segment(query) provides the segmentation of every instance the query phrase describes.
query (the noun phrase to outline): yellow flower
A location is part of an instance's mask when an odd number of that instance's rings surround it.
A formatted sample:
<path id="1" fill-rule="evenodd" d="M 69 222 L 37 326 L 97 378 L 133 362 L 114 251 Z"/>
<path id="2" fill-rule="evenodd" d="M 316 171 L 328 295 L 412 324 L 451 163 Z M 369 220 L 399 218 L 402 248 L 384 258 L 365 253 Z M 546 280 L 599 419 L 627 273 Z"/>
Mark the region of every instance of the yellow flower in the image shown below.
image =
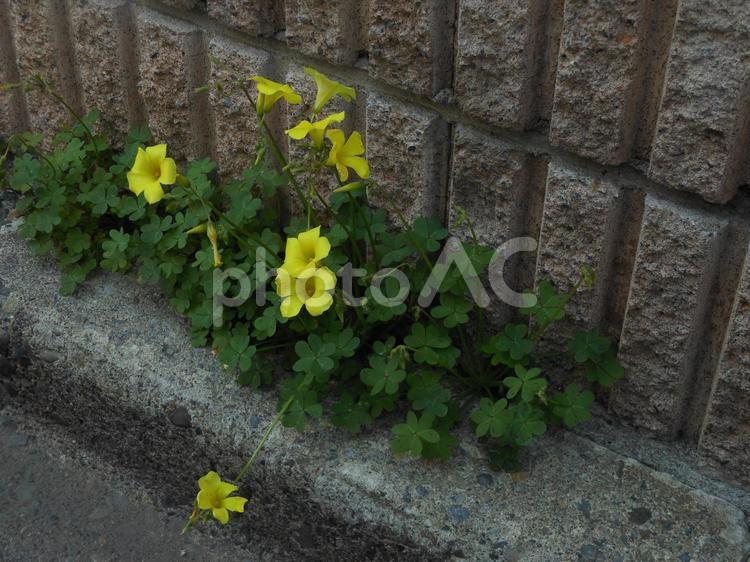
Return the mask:
<path id="1" fill-rule="evenodd" d="M 361 156 L 365 151 L 359 132 L 354 131 L 346 141 L 344 132 L 338 129 L 334 129 L 327 132 L 326 136 L 333 144 L 325 165 L 336 166 L 340 180 L 343 182 L 347 181 L 349 174 L 348 168 L 353 168 L 360 178 L 365 179 L 369 177 L 369 166 L 367 160 Z"/>
<path id="2" fill-rule="evenodd" d="M 316 147 L 322 147 L 324 143 L 324 134 L 327 127 L 332 123 L 341 123 L 345 118 L 345 112 L 341 112 L 331 115 L 323 119 L 313 122 L 306 120 L 301 121 L 298 125 L 293 128 L 285 131 L 292 139 L 300 140 L 309 135 Z"/>
<path id="3" fill-rule="evenodd" d="M 300 233 L 297 238 L 291 237 L 287 239 L 285 251 L 284 269 L 292 276 L 299 277 L 304 270 L 317 268 L 321 261 L 327 257 L 330 251 L 331 247 L 330 241 L 325 237 L 320 235 L 320 225 L 305 232 Z"/>
<path id="4" fill-rule="evenodd" d="M 303 271 L 298 276 L 293 277 L 286 268 L 286 266 L 282 266 L 277 270 L 276 285 L 276 293 L 283 298 L 280 307 L 281 315 L 287 318 L 293 317 L 299 314 L 303 306 L 311 316 L 318 316 L 330 308 L 333 303 L 333 298 L 331 294 L 336 284 L 336 275 L 327 267 L 309 268 Z"/>
<path id="5" fill-rule="evenodd" d="M 352 88 L 330 79 L 315 69 L 306 66 L 303 71 L 315 80 L 317 88 L 316 98 L 313 109 L 313 114 L 317 115 L 334 95 L 340 95 L 344 100 L 348 102 L 356 98 L 356 91 Z"/>
<path id="6" fill-rule="evenodd" d="M 212 247 L 213 255 L 214 267 L 220 267 L 222 263 L 221 257 L 218 248 L 218 235 L 213 223 L 209 222 L 207 226 L 207 236 L 210 242 Z"/>
<path id="7" fill-rule="evenodd" d="M 229 511 L 244 513 L 244 505 L 248 501 L 246 498 L 237 496 L 229 497 L 230 494 L 238 490 L 238 487 L 227 482 L 223 482 L 218 474 L 210 470 L 207 474 L 198 480 L 200 490 L 197 496 L 197 501 L 198 507 L 202 510 L 212 509 L 212 516 L 223 524 L 227 524 L 229 517 Z"/>
<path id="8" fill-rule="evenodd" d="M 268 113 L 276 102 L 283 97 L 289 104 L 299 104 L 302 100 L 301 96 L 297 93 L 288 85 L 278 83 L 260 76 L 254 76 L 249 79 L 257 82 L 258 98 L 256 102 L 256 110 L 258 114 L 262 116 Z"/>
<path id="9" fill-rule="evenodd" d="M 167 144 L 160 144 L 144 149 L 139 147 L 135 161 L 127 177 L 130 190 L 137 195 L 143 193 L 148 203 L 152 204 L 161 200 L 165 194 L 161 185 L 170 185 L 175 183 L 177 175 L 175 160 L 166 157 Z"/>

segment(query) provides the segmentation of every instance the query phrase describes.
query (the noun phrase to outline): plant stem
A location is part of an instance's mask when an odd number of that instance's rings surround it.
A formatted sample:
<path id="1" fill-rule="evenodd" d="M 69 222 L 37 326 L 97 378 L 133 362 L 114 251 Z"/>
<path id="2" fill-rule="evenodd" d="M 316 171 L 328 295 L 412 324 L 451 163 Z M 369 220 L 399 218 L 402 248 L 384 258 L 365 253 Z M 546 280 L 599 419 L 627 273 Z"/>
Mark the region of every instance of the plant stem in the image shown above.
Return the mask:
<path id="1" fill-rule="evenodd" d="M 393 202 L 390 196 L 386 191 L 382 191 L 391 209 L 397 216 L 402 224 L 407 235 L 414 246 L 418 251 L 418 252 L 430 269 L 431 269 L 435 266 L 431 261 L 422 247 L 413 237 L 410 223 L 406 219 L 403 213 Z"/>
<path id="2" fill-rule="evenodd" d="M 282 169 L 286 169 L 288 163 L 275 138 L 264 118 L 260 120 L 266 137 L 274 155 Z M 309 200 L 305 195 L 294 175 L 291 171 L 287 170 L 292 186 L 303 207 L 307 208 L 311 214 L 316 214 Z"/>
<path id="3" fill-rule="evenodd" d="M 239 472 L 234 481 L 238 483 L 244 478 L 251 468 L 271 434 L 295 399 L 292 395 L 284 404 L 275 417 L 272 422 L 266 430 L 251 456 Z"/>
<path id="4" fill-rule="evenodd" d="M 360 207 L 359 202 L 354 198 L 350 192 L 347 192 L 347 195 L 353 207 L 355 208 L 358 215 L 364 224 L 370 245 L 372 250 L 374 259 L 376 264 L 379 263 L 375 241 L 371 228 L 370 222 L 366 218 Z"/>

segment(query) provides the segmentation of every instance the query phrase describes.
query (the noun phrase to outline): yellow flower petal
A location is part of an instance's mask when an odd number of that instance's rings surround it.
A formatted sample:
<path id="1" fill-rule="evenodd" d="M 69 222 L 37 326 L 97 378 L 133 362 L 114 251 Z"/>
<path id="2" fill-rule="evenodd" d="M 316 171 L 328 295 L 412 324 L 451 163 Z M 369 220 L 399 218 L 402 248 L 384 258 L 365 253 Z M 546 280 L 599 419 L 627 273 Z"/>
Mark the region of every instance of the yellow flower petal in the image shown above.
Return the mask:
<path id="1" fill-rule="evenodd" d="M 290 86 L 273 81 L 260 76 L 253 76 L 250 79 L 256 82 L 259 95 L 256 105 L 256 109 L 258 113 L 263 114 L 268 113 L 276 102 L 283 97 L 289 104 L 300 104 L 302 99 L 300 95 L 293 90 Z"/>
<path id="2" fill-rule="evenodd" d="M 287 297 L 291 295 L 292 289 L 292 278 L 285 266 L 283 266 L 277 269 L 277 274 L 275 282 L 276 286 L 276 292 L 278 296 L 283 297 Z"/>
<path id="3" fill-rule="evenodd" d="M 296 126 L 286 131 L 287 135 L 296 140 L 300 140 L 306 137 L 310 132 L 313 128 L 312 124 L 308 120 L 303 120 Z"/>
<path id="4" fill-rule="evenodd" d="M 348 183 L 340 187 L 333 190 L 333 193 L 337 193 L 350 192 L 355 190 L 364 185 L 363 182 L 356 181 L 354 182 Z"/>
<path id="5" fill-rule="evenodd" d="M 366 159 L 362 157 L 358 156 L 343 157 L 342 160 L 343 164 L 348 167 L 354 169 L 358 176 L 363 179 L 367 179 L 370 173 L 369 169 L 369 165 Z"/>
<path id="6" fill-rule="evenodd" d="M 301 233 L 297 237 L 306 258 L 310 258 L 315 257 L 316 251 L 316 245 L 320 237 L 320 226 L 316 227 Z"/>
<path id="7" fill-rule="evenodd" d="M 223 508 L 213 508 L 212 511 L 213 517 L 223 524 L 227 524 L 229 518 L 229 514 L 227 508 L 221 507 Z"/>
<path id="8" fill-rule="evenodd" d="M 361 137 L 360 133 L 358 131 L 354 131 L 346 142 L 344 146 L 344 153 L 349 156 L 354 156 L 364 154 L 365 150 Z"/>
<path id="9" fill-rule="evenodd" d="M 301 300 L 295 295 L 291 295 L 283 300 L 280 306 L 280 311 L 283 317 L 290 318 L 298 315 L 301 309 L 303 304 Z"/>
<path id="10" fill-rule="evenodd" d="M 330 129 L 326 134 L 327 138 L 333 142 L 334 146 L 339 145 L 343 145 L 345 141 L 345 134 L 342 130 L 338 129 Z"/>
<path id="11" fill-rule="evenodd" d="M 291 276 L 295 276 L 305 269 L 309 266 L 310 257 L 306 256 L 301 243 L 297 238 L 288 238 L 287 241 L 285 253 L 284 267 Z"/>
<path id="12" fill-rule="evenodd" d="M 154 146 L 148 147 L 145 150 L 146 154 L 155 161 L 160 162 L 166 157 L 167 145 L 163 143 Z"/>
<path id="13" fill-rule="evenodd" d="M 201 490 L 197 496 L 197 501 L 199 509 L 208 509 L 213 508 L 215 498 L 214 494 L 206 490 Z"/>
<path id="14" fill-rule="evenodd" d="M 234 497 L 227 498 L 222 501 L 222 506 L 229 511 L 238 512 L 243 513 L 245 504 L 248 501 L 247 498 L 236 496 Z"/>
<path id="15" fill-rule="evenodd" d="M 233 492 L 238 490 L 238 486 L 227 482 L 221 481 L 217 487 L 216 494 L 218 498 L 223 499 L 222 500 L 228 496 Z"/>
<path id="16" fill-rule="evenodd" d="M 330 252 L 331 248 L 330 242 L 327 238 L 323 237 L 319 237 L 315 242 L 314 249 L 314 256 L 316 261 L 322 260 L 328 256 Z"/>
<path id="17" fill-rule="evenodd" d="M 160 165 L 160 172 L 159 183 L 166 185 L 171 185 L 175 183 L 177 176 L 177 170 L 175 161 L 171 158 L 165 158 Z"/>
<path id="18" fill-rule="evenodd" d="M 306 309 L 311 316 L 319 316 L 329 309 L 333 303 L 333 298 L 329 293 L 325 292 L 320 296 L 307 299 L 304 304 Z"/>
<path id="19" fill-rule="evenodd" d="M 143 191 L 146 201 L 150 204 L 156 203 L 162 199 L 164 195 L 164 191 L 161 185 L 158 180 L 157 180 L 145 187 Z"/>
<path id="20" fill-rule="evenodd" d="M 150 164 L 150 159 L 148 155 L 144 149 L 138 146 L 136 157 L 133 165 L 131 168 L 131 173 L 142 174 L 146 175 L 151 174 L 152 170 Z"/>
<path id="21" fill-rule="evenodd" d="M 153 182 L 153 178 L 152 177 L 142 173 L 133 171 L 127 173 L 128 184 L 130 190 L 137 195 L 139 195 L 143 192 L 145 188 Z"/>
<path id="22" fill-rule="evenodd" d="M 214 491 L 217 487 L 221 480 L 218 474 L 214 471 L 209 471 L 205 476 L 201 477 L 198 481 L 199 487 L 201 490 Z"/>
<path id="23" fill-rule="evenodd" d="M 318 278 L 322 280 L 322 290 L 326 291 L 330 291 L 334 289 L 336 285 L 336 275 L 328 267 L 322 267 L 317 270 L 317 274 Z"/>
<path id="24" fill-rule="evenodd" d="M 314 114 L 319 113 L 322 109 L 335 95 L 339 95 L 347 102 L 356 98 L 356 91 L 352 88 L 330 79 L 315 69 L 306 66 L 303 71 L 315 80 L 317 88 L 316 98 L 313 109 Z"/>
<path id="25" fill-rule="evenodd" d="M 339 177 L 340 181 L 345 182 L 348 180 L 349 176 L 348 168 L 342 163 L 336 163 L 336 167 Z"/>

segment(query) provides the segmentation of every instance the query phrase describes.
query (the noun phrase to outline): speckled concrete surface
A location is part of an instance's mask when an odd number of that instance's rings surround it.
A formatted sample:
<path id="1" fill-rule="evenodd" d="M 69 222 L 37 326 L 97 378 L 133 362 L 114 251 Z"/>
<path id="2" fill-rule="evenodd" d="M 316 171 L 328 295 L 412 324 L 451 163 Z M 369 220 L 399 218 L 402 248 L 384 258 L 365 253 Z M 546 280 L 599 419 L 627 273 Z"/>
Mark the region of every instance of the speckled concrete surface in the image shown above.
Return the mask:
<path id="1" fill-rule="evenodd" d="M 735 505 L 571 433 L 557 431 L 538 441 L 524 456 L 525 472 L 513 475 L 489 473 L 482 453 L 467 436 L 455 459 L 442 464 L 394 457 L 387 448 L 387 427 L 381 424 L 363 436 L 351 437 L 321 422 L 303 434 L 281 429 L 273 434 L 262 461 L 242 489 L 252 499 L 235 529 L 250 542 L 254 536 L 285 544 L 288 552 L 310 559 L 445 559 L 546 561 L 551 560 L 625 560 L 739 561 L 750 546 L 744 515 Z M 236 387 L 207 351 L 188 348 L 185 323 L 171 312 L 154 289 L 137 285 L 130 277 L 103 275 L 90 282 L 72 299 L 58 296 L 58 275 L 51 261 L 33 258 L 8 224 L 0 232 L 0 301 L 5 319 L 7 368 L 3 378 L 8 400 L 19 407 L 56 420 L 82 444 L 140 480 L 166 505 L 187 507 L 194 492 L 195 476 L 212 467 L 225 474 L 236 471 L 274 413 L 274 392 L 251 392 Z M 175 408 L 185 408 L 190 424 L 180 409 L 181 425 L 174 422 Z"/>

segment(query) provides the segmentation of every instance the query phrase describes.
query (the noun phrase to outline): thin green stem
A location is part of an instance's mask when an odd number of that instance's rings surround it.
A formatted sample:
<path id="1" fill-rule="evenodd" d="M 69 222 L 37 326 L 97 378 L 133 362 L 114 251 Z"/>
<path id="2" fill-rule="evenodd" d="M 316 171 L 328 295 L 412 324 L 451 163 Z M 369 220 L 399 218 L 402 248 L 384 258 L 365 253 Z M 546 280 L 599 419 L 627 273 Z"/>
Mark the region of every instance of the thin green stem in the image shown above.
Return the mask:
<path id="1" fill-rule="evenodd" d="M 282 169 L 286 169 L 288 164 L 286 159 L 264 118 L 262 118 L 261 121 L 265 136 L 274 155 Z M 309 209 L 312 214 L 316 214 L 309 200 L 308 200 L 292 172 L 287 170 L 288 175 L 293 188 L 303 207 Z"/>
<path id="2" fill-rule="evenodd" d="M 379 261 L 375 241 L 371 228 L 371 224 L 366 218 L 360 206 L 358 201 L 354 198 L 350 192 L 346 192 L 350 202 L 355 209 L 359 217 L 362 221 L 366 229 L 366 233 L 373 253 L 373 257 L 376 264 L 380 262 Z"/>
<path id="3" fill-rule="evenodd" d="M 252 467 L 258 456 L 268 440 L 271 434 L 295 399 L 292 395 L 284 404 L 275 417 L 272 422 L 266 430 L 251 456 L 241 469 L 234 481 L 238 483 L 243 479 Z"/>
<path id="4" fill-rule="evenodd" d="M 411 226 L 400 209 L 394 204 L 390 196 L 386 191 L 382 191 L 391 209 L 397 216 L 401 222 L 404 228 L 406 233 L 413 245 L 417 248 L 418 252 L 430 269 L 434 268 L 434 265 L 427 255 L 423 248 L 421 246 L 414 238 L 411 231 Z"/>

